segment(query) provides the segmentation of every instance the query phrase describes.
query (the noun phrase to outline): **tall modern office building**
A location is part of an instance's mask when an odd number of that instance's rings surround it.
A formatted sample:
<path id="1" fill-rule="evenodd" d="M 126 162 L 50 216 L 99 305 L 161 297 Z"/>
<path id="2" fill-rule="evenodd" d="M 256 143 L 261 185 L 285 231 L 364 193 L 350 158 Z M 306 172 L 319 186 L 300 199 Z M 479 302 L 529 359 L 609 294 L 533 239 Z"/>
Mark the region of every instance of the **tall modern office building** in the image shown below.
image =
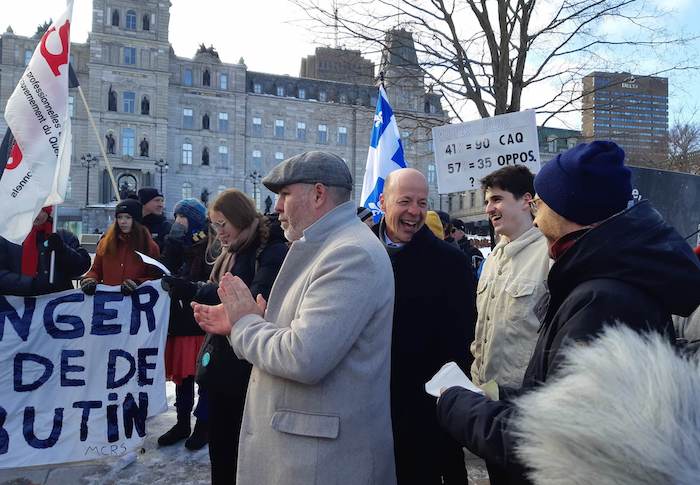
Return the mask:
<path id="1" fill-rule="evenodd" d="M 613 73 L 597 71 L 583 77 L 582 131 L 585 139 L 608 139 L 616 142 L 625 149 L 628 164 L 643 166 L 651 166 L 668 159 L 668 79 L 654 76 L 636 76 L 627 72 Z"/>
<path id="2" fill-rule="evenodd" d="M 322 48 L 301 61 L 301 77 L 249 71 L 242 58 L 233 64 L 221 59 L 215 48 L 201 45 L 192 58 L 176 55 L 169 41 L 170 2 L 162 0 L 92 0 L 92 27 L 86 42 L 71 44 L 71 59 L 114 172 L 120 192 L 149 185 L 162 188 L 168 209 L 183 197 L 214 197 L 229 186 L 244 190 L 255 199 L 260 210 L 267 210 L 275 197 L 260 184 L 261 177 L 283 159 L 307 150 L 327 150 L 344 158 L 355 178 L 354 196 L 360 195 L 378 91 L 373 63 L 354 50 Z M 410 33 L 400 30 L 387 33 L 387 47 L 414 51 L 397 66 L 386 55 L 379 67 L 385 74 L 385 85 L 398 121 L 408 164 L 430 176 L 434 172 L 430 128 L 448 122 L 438 93 L 426 91 Z M 60 209 L 59 220 L 64 221 L 77 233 L 103 229 L 113 212 L 110 201 L 115 197 L 98 144 L 78 92 L 71 91 L 69 100 L 73 131 L 73 156 L 68 198 Z M 18 35 L 9 28 L 0 38 L 0 115 L 38 43 L 40 34 L 31 37 Z M 98 157 L 97 163 L 88 163 L 87 153 Z M 437 199 L 433 176 L 431 190 L 436 205 Z M 414 76 L 410 83 L 403 76 L 408 70 Z M 5 132 L 5 120 L 0 116 L 0 132 Z"/>

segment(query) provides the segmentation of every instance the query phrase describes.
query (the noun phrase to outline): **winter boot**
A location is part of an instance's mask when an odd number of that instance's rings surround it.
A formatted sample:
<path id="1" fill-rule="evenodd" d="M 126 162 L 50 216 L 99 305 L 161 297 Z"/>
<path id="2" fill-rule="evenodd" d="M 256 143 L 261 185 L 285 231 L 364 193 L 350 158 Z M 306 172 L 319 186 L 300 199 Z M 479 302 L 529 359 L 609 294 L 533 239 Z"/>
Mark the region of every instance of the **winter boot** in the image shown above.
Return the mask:
<path id="1" fill-rule="evenodd" d="M 183 439 L 188 438 L 191 430 L 190 428 L 189 415 L 186 419 L 179 417 L 175 425 L 168 431 L 158 438 L 158 442 L 159 446 L 169 446 L 174 444 Z"/>
<path id="2" fill-rule="evenodd" d="M 208 442 L 208 422 L 197 419 L 195 423 L 194 429 L 191 436 L 185 441 L 185 447 L 190 450 L 193 451 L 199 450 L 205 446 Z"/>

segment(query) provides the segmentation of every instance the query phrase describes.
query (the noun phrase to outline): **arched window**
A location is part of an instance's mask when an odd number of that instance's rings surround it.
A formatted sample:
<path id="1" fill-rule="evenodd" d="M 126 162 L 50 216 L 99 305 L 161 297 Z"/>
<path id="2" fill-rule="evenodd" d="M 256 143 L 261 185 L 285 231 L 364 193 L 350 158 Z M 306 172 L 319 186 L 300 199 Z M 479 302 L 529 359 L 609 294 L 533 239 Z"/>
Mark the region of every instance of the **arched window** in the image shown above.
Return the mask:
<path id="1" fill-rule="evenodd" d="M 135 153 L 135 136 L 134 129 L 130 128 L 122 128 L 122 155 L 127 156 L 133 157 Z"/>
<path id="2" fill-rule="evenodd" d="M 137 24 L 137 17 L 135 11 L 131 10 L 126 11 L 125 24 L 125 28 L 129 30 L 136 30 Z"/>
<path id="3" fill-rule="evenodd" d="M 204 147 L 202 150 L 202 155 L 201 159 L 202 161 L 202 165 L 207 166 L 209 166 L 209 151 L 207 147 Z"/>
<path id="4" fill-rule="evenodd" d="M 119 26 L 120 16 L 119 11 L 116 9 L 115 8 L 112 12 L 112 26 Z"/>
<path id="5" fill-rule="evenodd" d="M 144 14 L 142 20 L 142 30 L 147 31 L 151 30 L 150 29 L 150 15 L 148 14 Z"/>
<path id="6" fill-rule="evenodd" d="M 203 85 L 206 86 L 210 86 L 211 84 L 211 78 L 210 73 L 208 69 L 205 69 L 204 73 L 203 74 Z"/>
<path id="7" fill-rule="evenodd" d="M 205 113 L 202 118 L 202 129 L 210 130 L 210 120 L 209 115 Z"/>
<path id="8" fill-rule="evenodd" d="M 186 139 L 182 146 L 182 165 L 192 165 L 192 145 L 190 141 Z"/>
<path id="9" fill-rule="evenodd" d="M 218 149 L 219 157 L 219 167 L 226 167 L 228 164 L 228 147 L 225 145 L 220 145 Z"/>
<path id="10" fill-rule="evenodd" d="M 184 182 L 182 185 L 182 198 L 184 199 L 193 197 L 192 196 L 192 184 L 189 182 Z"/>

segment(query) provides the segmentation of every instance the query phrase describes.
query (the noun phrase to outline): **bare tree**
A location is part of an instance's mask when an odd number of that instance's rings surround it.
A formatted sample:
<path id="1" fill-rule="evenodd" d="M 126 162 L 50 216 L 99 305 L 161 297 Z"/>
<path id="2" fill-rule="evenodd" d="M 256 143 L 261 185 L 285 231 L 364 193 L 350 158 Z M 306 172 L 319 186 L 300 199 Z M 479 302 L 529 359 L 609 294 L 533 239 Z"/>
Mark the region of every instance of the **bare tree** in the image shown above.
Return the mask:
<path id="1" fill-rule="evenodd" d="M 670 158 L 666 167 L 671 170 L 696 174 L 700 173 L 700 128 L 697 124 L 685 122 L 687 123 L 677 123 L 669 130 L 669 142 Z"/>
<path id="2" fill-rule="evenodd" d="M 330 43 L 349 45 L 366 53 L 377 53 L 391 48 L 385 36 L 386 31 L 399 28 L 410 30 L 415 41 L 421 75 L 430 89 L 441 91 L 447 104 L 457 120 L 462 121 L 463 114 L 472 115 L 475 111 L 481 117 L 520 111 L 525 93 L 533 93 L 540 102 L 528 105 L 549 116 L 546 121 L 563 113 L 580 110 L 581 77 L 593 70 L 635 68 L 634 61 L 658 59 L 661 72 L 686 67 L 691 63 L 687 58 L 674 63 L 663 62 L 666 49 L 686 45 L 697 38 L 668 34 L 661 26 L 662 13 L 643 0 L 340 0 L 331 3 L 322 0 L 290 0 L 303 8 L 313 29 Z M 397 50 L 392 56 L 403 56 L 403 51 Z"/>

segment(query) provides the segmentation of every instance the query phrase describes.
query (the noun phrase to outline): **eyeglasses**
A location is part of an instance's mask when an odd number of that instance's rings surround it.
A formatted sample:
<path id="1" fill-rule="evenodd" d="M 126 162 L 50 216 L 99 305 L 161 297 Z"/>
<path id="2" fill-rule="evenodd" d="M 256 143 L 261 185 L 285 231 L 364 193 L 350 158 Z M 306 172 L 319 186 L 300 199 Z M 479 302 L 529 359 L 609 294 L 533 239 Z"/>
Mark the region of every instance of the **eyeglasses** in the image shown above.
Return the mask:
<path id="1" fill-rule="evenodd" d="M 227 224 L 226 220 L 221 221 L 217 221 L 217 222 L 209 220 L 209 222 L 211 226 L 214 230 L 217 233 L 221 231 L 225 228 Z"/>
<path id="2" fill-rule="evenodd" d="M 529 202 L 529 206 L 532 214 L 534 217 L 537 213 L 538 209 L 538 203 L 541 199 L 539 197 L 535 197 Z"/>

